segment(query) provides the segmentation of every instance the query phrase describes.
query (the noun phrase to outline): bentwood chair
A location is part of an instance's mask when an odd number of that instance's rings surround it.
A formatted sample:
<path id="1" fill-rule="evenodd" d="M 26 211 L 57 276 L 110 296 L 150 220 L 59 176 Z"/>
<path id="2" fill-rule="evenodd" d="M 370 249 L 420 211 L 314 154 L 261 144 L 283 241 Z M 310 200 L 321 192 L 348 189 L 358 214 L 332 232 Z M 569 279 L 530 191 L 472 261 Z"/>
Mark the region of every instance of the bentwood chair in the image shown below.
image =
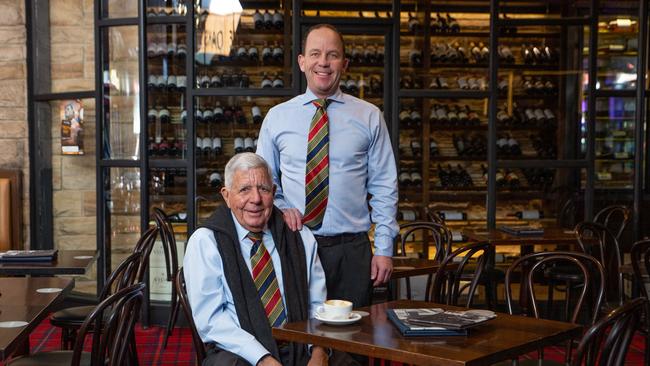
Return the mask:
<path id="1" fill-rule="evenodd" d="M 160 233 L 166 265 L 167 281 L 174 281 L 178 270 L 178 255 L 176 241 L 172 224 L 167 215 L 161 209 L 157 207 L 153 209 L 153 216 Z M 163 342 L 163 348 L 166 348 L 169 336 L 171 336 L 178 316 L 179 309 L 178 296 L 176 287 L 172 285 L 171 294 L 171 310 L 167 324 L 167 327 Z"/>
<path id="2" fill-rule="evenodd" d="M 630 210 L 626 206 L 620 205 L 612 205 L 604 208 L 597 213 L 594 217 L 594 222 L 599 223 L 608 228 L 618 241 L 620 242 L 622 234 L 631 219 Z"/>
<path id="3" fill-rule="evenodd" d="M 634 243 L 630 252 L 634 274 L 635 283 L 639 287 L 642 297 L 649 300 L 646 304 L 647 308 L 643 318 L 643 327 L 642 332 L 644 333 L 646 340 L 646 345 L 644 357 L 646 365 L 650 365 L 650 297 L 647 286 L 650 286 L 650 239 L 646 239 Z"/>
<path id="4" fill-rule="evenodd" d="M 438 270 L 435 275 L 432 286 L 431 295 L 428 301 L 444 304 L 458 306 L 460 298 L 464 291 L 461 291 L 461 282 L 465 278 L 469 278 L 468 285 L 462 287 L 467 289 L 467 298 L 464 306 L 469 307 L 472 305 L 477 286 L 483 272 L 487 263 L 490 250 L 490 244 L 486 242 L 470 243 L 450 253 L 441 263 Z M 467 274 L 467 269 L 471 269 L 471 276 L 467 277 L 462 277 Z M 473 257 L 477 261 L 470 266 L 468 266 Z"/>
<path id="5" fill-rule="evenodd" d="M 202 365 L 203 360 L 206 358 L 206 351 L 205 346 L 200 337 L 193 319 L 191 308 L 187 294 L 186 285 L 184 277 L 183 269 L 182 267 L 176 272 L 175 282 L 174 284 L 179 297 L 179 303 L 189 324 L 196 357 L 196 365 Z"/>
<path id="6" fill-rule="evenodd" d="M 570 317 L 568 321 L 572 323 L 580 323 L 580 314 L 585 321 L 581 323 L 590 326 L 594 324 L 598 318 L 600 307 L 604 297 L 604 271 L 602 265 L 593 257 L 583 253 L 557 251 L 559 252 L 546 252 L 532 253 L 519 258 L 507 269 L 505 276 L 505 287 L 508 312 L 513 315 L 533 316 L 540 319 L 540 305 L 538 301 L 538 291 L 536 291 L 535 280 L 543 277 L 546 268 L 556 265 L 560 265 L 571 268 L 574 272 L 579 273 L 582 280 L 579 295 L 572 307 L 567 300 L 567 309 L 570 309 Z M 526 293 L 519 296 L 520 300 L 526 301 L 515 308 L 515 303 L 512 286 L 512 278 L 515 273 L 521 273 L 520 292 L 525 289 Z M 553 361 L 544 360 L 543 349 L 539 349 L 538 354 L 538 360 L 519 361 L 519 365 L 557 365 Z M 566 362 L 570 361 L 572 342 L 568 342 L 566 356 Z M 593 298 L 594 302 L 589 302 L 590 306 L 585 306 L 586 298 Z M 524 272 L 525 267 L 529 269 Z"/>
<path id="7" fill-rule="evenodd" d="M 145 285 L 141 282 L 121 289 L 105 299 L 92 309 L 81 325 L 74 346 L 73 350 L 67 350 L 37 353 L 12 360 L 8 365 L 15 366 L 77 366 L 81 365 L 102 366 L 116 366 L 129 365 L 130 347 L 133 341 L 134 327 L 138 317 L 143 298 Z M 84 347 L 86 336 L 92 333 L 91 352 L 84 352 Z"/>
<path id="8" fill-rule="evenodd" d="M 584 335 L 578 346 L 571 365 L 580 366 L 584 364 L 598 366 L 621 366 L 625 364 L 625 359 L 635 332 L 641 319 L 642 314 L 647 308 L 647 299 L 641 298 L 637 298 L 612 311 L 602 319 L 587 330 Z"/>
<path id="9" fill-rule="evenodd" d="M 154 227 L 146 231 L 135 246 L 133 254 L 128 257 L 111 273 L 99 297 L 99 301 L 102 301 L 112 294 L 126 287 L 138 282 L 142 282 L 147 269 L 149 261 L 148 259 L 153 247 L 158 230 Z M 50 321 L 52 325 L 62 328 L 62 337 L 61 339 L 62 349 L 70 349 L 74 341 L 76 331 L 82 324 L 84 320 L 94 308 L 94 305 L 65 308 L 56 312 L 51 316 Z"/>
<path id="10" fill-rule="evenodd" d="M 406 245 L 418 232 L 422 237 L 422 251 L 419 256 L 428 260 L 428 250 L 432 245 L 435 249 L 434 261 L 441 261 L 451 248 L 452 235 L 450 230 L 444 225 L 431 222 L 415 222 L 403 224 L 400 228 L 400 255 L 406 256 Z M 407 299 L 411 300 L 412 297 L 410 277 L 405 277 L 406 287 L 406 293 Z M 425 290 L 425 298 L 429 298 L 429 290 L 434 273 L 430 273 L 427 278 Z"/>

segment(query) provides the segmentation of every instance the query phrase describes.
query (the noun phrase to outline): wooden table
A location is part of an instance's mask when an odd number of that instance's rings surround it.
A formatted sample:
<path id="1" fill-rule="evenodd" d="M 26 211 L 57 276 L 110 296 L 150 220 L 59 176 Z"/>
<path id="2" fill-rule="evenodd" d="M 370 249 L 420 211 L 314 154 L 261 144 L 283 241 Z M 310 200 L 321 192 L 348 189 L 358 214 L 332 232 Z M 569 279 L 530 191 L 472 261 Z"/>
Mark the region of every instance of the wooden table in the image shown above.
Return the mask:
<path id="1" fill-rule="evenodd" d="M 52 261 L 18 262 L 0 262 L 0 275 L 43 275 L 47 276 L 60 275 L 81 275 L 85 274 L 90 264 L 96 260 L 98 255 L 97 251 L 89 250 L 59 250 L 56 259 Z"/>
<path id="2" fill-rule="evenodd" d="M 53 306 L 64 298 L 74 285 L 74 280 L 70 278 L 40 277 L 13 277 L 9 278 L 0 278 L 0 322 L 19 321 L 27 322 L 25 326 L 13 327 L 0 327 L 0 362 L 17 350 L 21 352 L 29 351 L 29 335 L 38 324 L 46 317 Z M 37 289 L 61 289 L 61 291 L 40 293 Z"/>
<path id="3" fill-rule="evenodd" d="M 396 279 L 421 275 L 426 275 L 434 273 L 438 270 L 440 263 L 439 261 L 435 261 L 428 259 L 414 258 L 410 257 L 394 256 L 393 258 L 393 271 L 391 275 L 391 279 Z"/>
<path id="4" fill-rule="evenodd" d="M 515 235 L 504 232 L 498 229 L 482 230 L 463 230 L 463 234 L 467 235 L 468 238 L 473 241 L 486 241 L 495 246 L 502 245 L 518 245 L 525 246 L 558 244 L 559 245 L 573 245 L 577 244 L 576 234 L 574 230 L 569 230 L 562 228 L 551 228 L 544 228 L 544 233 L 539 235 Z"/>
<path id="5" fill-rule="evenodd" d="M 433 307 L 452 309 L 455 307 L 417 301 L 403 300 L 374 305 L 361 310 L 368 310 L 371 315 L 363 317 L 357 324 L 342 326 L 328 326 L 313 318 L 307 321 L 288 323 L 279 328 L 273 328 L 273 336 L 277 339 L 318 345 L 347 352 L 418 365 L 488 365 L 492 363 L 513 358 L 519 355 L 534 351 L 539 347 L 558 343 L 581 336 L 581 325 L 503 314 L 499 313 L 497 318 L 472 330 L 468 337 L 403 337 L 386 316 L 386 308 L 410 308 Z"/>

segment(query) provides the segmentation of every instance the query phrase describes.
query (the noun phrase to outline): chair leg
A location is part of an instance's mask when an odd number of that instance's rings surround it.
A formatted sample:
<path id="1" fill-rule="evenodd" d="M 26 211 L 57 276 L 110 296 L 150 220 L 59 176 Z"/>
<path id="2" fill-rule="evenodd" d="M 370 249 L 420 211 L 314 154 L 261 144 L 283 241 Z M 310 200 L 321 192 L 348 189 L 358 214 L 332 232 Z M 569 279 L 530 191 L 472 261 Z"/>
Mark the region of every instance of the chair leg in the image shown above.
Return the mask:
<path id="1" fill-rule="evenodd" d="M 129 348 L 129 355 L 130 353 L 129 362 L 130 366 L 138 366 L 139 362 L 137 348 L 135 334 L 135 330 L 132 330 L 130 337 Z"/>
<path id="2" fill-rule="evenodd" d="M 406 283 L 406 287 L 407 297 L 408 300 L 411 300 L 411 287 L 410 278 L 406 277 L 405 279 Z M 398 295 L 399 297 L 399 294 Z"/>
<path id="3" fill-rule="evenodd" d="M 554 285 L 555 285 L 553 280 L 549 280 L 548 290 L 547 303 L 546 315 L 546 319 L 553 319 L 552 316 L 554 297 Z"/>
<path id="4" fill-rule="evenodd" d="M 566 288 L 565 295 L 566 297 L 565 302 L 564 317 L 564 321 L 569 321 L 570 316 L 569 314 L 570 310 L 571 292 L 572 294 L 571 288 L 573 284 L 571 281 L 566 281 Z"/>
<path id="5" fill-rule="evenodd" d="M 163 349 L 165 349 L 168 343 L 168 339 L 171 335 L 173 331 L 178 314 L 179 304 L 176 298 L 176 293 L 172 290 L 172 295 L 171 310 L 170 315 L 168 321 L 167 327 L 163 341 Z"/>

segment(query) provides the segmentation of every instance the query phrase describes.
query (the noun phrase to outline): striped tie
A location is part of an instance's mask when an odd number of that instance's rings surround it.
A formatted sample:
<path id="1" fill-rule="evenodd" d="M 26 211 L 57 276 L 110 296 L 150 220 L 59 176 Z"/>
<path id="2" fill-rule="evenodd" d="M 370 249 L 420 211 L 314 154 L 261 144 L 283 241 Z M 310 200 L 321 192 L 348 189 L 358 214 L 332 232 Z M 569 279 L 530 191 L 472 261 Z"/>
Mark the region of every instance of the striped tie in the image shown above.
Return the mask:
<path id="1" fill-rule="evenodd" d="M 262 241 L 262 233 L 249 232 L 247 236 L 253 244 L 250 255 L 252 274 L 253 279 L 270 324 L 273 327 L 278 327 L 286 322 L 286 317 L 285 310 L 271 258 Z"/>
<path id="2" fill-rule="evenodd" d="M 326 109 L 330 101 L 325 99 L 317 99 L 311 102 L 317 107 L 316 112 L 312 119 L 308 139 L 305 186 L 306 193 L 305 210 L 303 219 L 303 223 L 312 229 L 316 230 L 321 227 L 328 200 L 329 170 L 329 130 L 328 117 Z"/>

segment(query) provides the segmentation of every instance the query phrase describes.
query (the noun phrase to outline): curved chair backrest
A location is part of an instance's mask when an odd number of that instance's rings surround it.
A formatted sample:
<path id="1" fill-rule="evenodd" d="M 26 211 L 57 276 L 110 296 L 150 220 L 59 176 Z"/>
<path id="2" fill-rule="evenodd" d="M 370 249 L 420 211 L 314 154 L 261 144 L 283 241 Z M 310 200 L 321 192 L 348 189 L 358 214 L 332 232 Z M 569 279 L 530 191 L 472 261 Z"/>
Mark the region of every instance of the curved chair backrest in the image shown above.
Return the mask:
<path id="1" fill-rule="evenodd" d="M 615 236 L 604 225 L 593 222 L 582 222 L 576 225 L 575 230 L 578 242 L 582 251 L 595 257 L 603 267 L 605 272 L 606 293 L 606 299 L 611 300 L 616 300 L 618 305 L 622 305 L 624 301 L 623 282 L 623 276 L 619 269 L 622 264 L 622 256 L 618 242 Z"/>
<path id="2" fill-rule="evenodd" d="M 142 280 L 138 278 L 140 274 L 141 260 L 142 254 L 138 252 L 134 252 L 119 264 L 117 268 L 110 274 L 103 289 L 99 297 L 99 301 L 104 300 L 112 294 L 117 292 Z"/>
<path id="3" fill-rule="evenodd" d="M 625 360 L 631 341 L 640 321 L 642 312 L 646 306 L 646 299 L 642 298 L 637 298 L 614 310 L 587 330 L 584 335 L 578 346 L 572 362 L 573 366 L 579 366 L 584 363 L 588 365 L 619 366 L 625 365 Z"/>
<path id="4" fill-rule="evenodd" d="M 611 205 L 604 208 L 597 213 L 594 218 L 594 222 L 600 223 L 609 229 L 619 242 L 623 232 L 630 220 L 630 210 L 626 206 L 620 205 Z"/>
<path id="5" fill-rule="evenodd" d="M 577 199 L 575 196 L 571 195 L 563 202 L 559 208 L 557 216 L 557 223 L 558 227 L 570 229 L 574 228 L 576 223 L 577 207 Z"/>
<path id="6" fill-rule="evenodd" d="M 447 256 L 440 265 L 436 274 L 433 282 L 430 301 L 450 305 L 457 305 L 461 294 L 460 288 L 461 276 L 465 270 L 471 257 L 478 256 L 475 266 L 472 266 L 474 272 L 469 284 L 468 289 L 467 301 L 465 306 L 470 308 L 481 275 L 487 263 L 490 250 L 490 245 L 487 241 L 469 244 L 454 251 Z"/>
<path id="7" fill-rule="evenodd" d="M 429 247 L 429 244 L 433 244 L 436 249 L 434 260 L 442 260 L 451 246 L 452 235 L 450 230 L 444 225 L 431 222 L 413 222 L 404 224 L 400 227 L 401 237 L 400 245 L 401 255 L 405 255 L 406 243 L 411 235 L 418 231 L 422 231 L 423 239 L 427 245 L 423 245 L 423 249 Z M 428 258 L 428 253 L 422 253 L 423 258 Z"/>
<path id="8" fill-rule="evenodd" d="M 129 349 L 134 333 L 134 328 L 144 296 L 145 283 L 138 283 L 122 289 L 100 302 L 86 318 L 80 328 L 75 341 L 71 365 L 76 366 L 80 364 L 81 355 L 84 349 L 85 338 L 88 333 L 92 333 L 92 340 L 91 365 L 116 366 L 127 364 L 127 360 L 129 356 Z"/>
<path id="9" fill-rule="evenodd" d="M 189 324 L 195 351 L 196 353 L 196 357 L 197 365 L 201 365 L 206 356 L 206 352 L 204 344 L 199 335 L 193 319 L 191 308 L 187 294 L 186 286 L 184 277 L 183 268 L 181 267 L 176 274 L 175 285 L 179 298 L 181 306 Z"/>
<path id="10" fill-rule="evenodd" d="M 647 290 L 646 286 L 647 280 L 650 275 L 650 239 L 644 239 L 634 243 L 630 251 L 631 260 L 636 282 L 639 286 L 641 293 L 645 298 L 650 299 L 650 295 Z"/>
<path id="11" fill-rule="evenodd" d="M 435 212 L 426 207 L 425 212 L 427 219 L 431 222 L 438 224 L 444 225 L 445 223 L 444 219 L 439 215 Z"/>
<path id="12" fill-rule="evenodd" d="M 148 267 L 149 263 L 149 257 L 153 249 L 155 242 L 156 237 L 159 231 L 157 227 L 151 227 L 142 235 L 136 244 L 134 248 L 134 253 L 141 253 L 141 258 L 140 267 L 138 271 L 138 282 L 142 282 L 143 279 Z"/>
<path id="13" fill-rule="evenodd" d="M 173 281 L 173 280 L 178 270 L 178 255 L 176 242 L 172 224 L 166 214 L 159 207 L 153 207 L 153 216 L 161 236 L 165 258 L 167 274 L 167 281 Z"/>
<path id="14" fill-rule="evenodd" d="M 514 310 L 511 283 L 513 273 L 517 272 L 521 273 L 521 267 L 526 265 L 531 267 L 526 277 L 521 279 L 521 284 L 526 283 L 528 290 L 527 298 L 532 308 L 532 315 L 536 318 L 540 318 L 534 282 L 537 273 L 542 272 L 555 264 L 566 265 L 572 265 L 581 273 L 584 280 L 583 285 L 580 289 L 580 293 L 571 313 L 570 322 L 577 323 L 579 314 L 583 308 L 583 304 L 586 296 L 594 296 L 595 300 L 593 310 L 589 315 L 589 325 L 594 324 L 598 317 L 598 310 L 602 303 L 604 295 L 604 280 L 605 275 L 602 265 L 592 256 L 583 253 L 558 251 L 556 252 L 546 252 L 532 253 L 519 258 L 506 270 L 505 281 L 506 300 L 509 313 L 515 315 Z M 530 265 L 531 261 L 535 264 Z"/>

